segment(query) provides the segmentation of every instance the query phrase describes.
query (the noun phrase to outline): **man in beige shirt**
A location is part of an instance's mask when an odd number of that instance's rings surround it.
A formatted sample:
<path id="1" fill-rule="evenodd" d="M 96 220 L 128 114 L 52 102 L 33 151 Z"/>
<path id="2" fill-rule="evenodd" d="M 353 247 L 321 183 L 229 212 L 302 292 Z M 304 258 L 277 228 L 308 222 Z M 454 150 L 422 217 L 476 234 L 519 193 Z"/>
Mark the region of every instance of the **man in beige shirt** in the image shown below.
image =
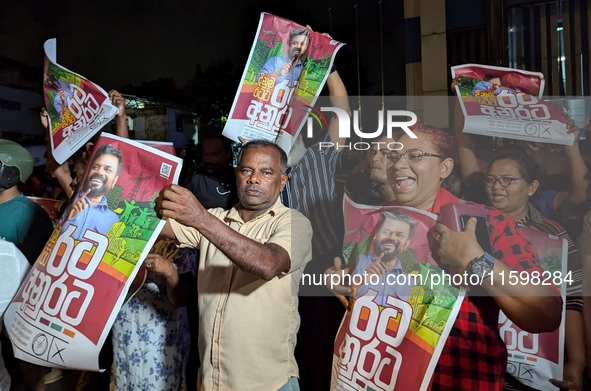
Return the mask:
<path id="1" fill-rule="evenodd" d="M 297 379 L 299 375 L 294 355 L 296 336 L 300 322 L 297 293 L 304 266 L 311 258 L 311 224 L 302 214 L 281 204 L 279 196 L 287 180 L 286 170 L 287 160 L 285 152 L 273 143 L 262 141 L 252 141 L 243 147 L 236 170 L 237 190 L 240 202 L 228 211 L 219 208 L 207 210 L 201 205 L 189 190 L 174 185 L 164 189 L 158 202 L 163 218 L 169 218 L 161 235 L 177 239 L 182 245 L 200 248 L 198 280 L 198 302 L 200 317 L 199 347 L 201 363 L 199 378 L 199 390 L 242 391 L 299 391 Z"/>

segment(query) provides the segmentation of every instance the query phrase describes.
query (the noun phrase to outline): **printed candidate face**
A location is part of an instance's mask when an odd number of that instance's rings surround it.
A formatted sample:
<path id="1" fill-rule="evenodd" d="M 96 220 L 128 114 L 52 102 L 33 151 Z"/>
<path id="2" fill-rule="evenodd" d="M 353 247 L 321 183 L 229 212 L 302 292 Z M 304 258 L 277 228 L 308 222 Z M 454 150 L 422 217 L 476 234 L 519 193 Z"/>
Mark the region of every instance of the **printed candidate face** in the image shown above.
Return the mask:
<path id="1" fill-rule="evenodd" d="M 374 254 L 379 255 L 383 253 L 384 255 L 382 259 L 384 261 L 396 260 L 408 247 L 410 243 L 409 237 L 410 231 L 410 227 L 408 223 L 400 221 L 386 219 L 377 232 L 375 237 L 373 246 L 374 250 Z"/>
<path id="2" fill-rule="evenodd" d="M 488 80 L 488 82 L 492 84 L 494 89 L 501 87 L 501 79 L 499 77 L 495 77 L 493 78 Z"/>
<path id="3" fill-rule="evenodd" d="M 84 191 L 91 189 L 90 193 L 87 195 L 90 197 L 94 197 L 103 196 L 114 187 L 118 179 L 117 171 L 119 163 L 119 159 L 115 156 L 107 154 L 102 154 L 92 163 L 86 180 L 84 186 Z"/>
<path id="4" fill-rule="evenodd" d="M 308 37 L 303 34 L 299 35 L 293 37 L 290 43 L 288 54 L 290 59 L 297 55 L 298 58 L 302 56 L 306 52 L 308 45 Z"/>
<path id="5" fill-rule="evenodd" d="M 274 147 L 263 147 L 261 148 L 250 148 L 244 151 L 236 169 L 236 180 L 238 197 L 243 207 L 249 210 L 265 210 L 271 207 L 275 203 L 287 180 L 287 175 L 281 173 L 280 158 L 280 153 Z"/>

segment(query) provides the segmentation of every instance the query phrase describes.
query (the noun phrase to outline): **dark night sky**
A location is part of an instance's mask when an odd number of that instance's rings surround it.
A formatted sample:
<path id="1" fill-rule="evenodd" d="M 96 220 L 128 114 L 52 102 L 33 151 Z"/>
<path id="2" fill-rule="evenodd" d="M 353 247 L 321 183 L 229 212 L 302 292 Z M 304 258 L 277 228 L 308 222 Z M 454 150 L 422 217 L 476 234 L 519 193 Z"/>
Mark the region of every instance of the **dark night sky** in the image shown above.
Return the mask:
<path id="1" fill-rule="evenodd" d="M 347 44 L 338 58 L 337 64 L 346 63 L 349 70 L 346 82 L 351 94 L 357 93 L 354 0 L 305 0 L 295 1 L 279 0 L 209 1 L 169 0 L 101 0 L 91 1 L 69 0 L 0 0 L 0 54 L 42 68 L 42 46 L 45 39 L 57 37 L 57 60 L 61 65 L 90 79 L 107 90 L 131 83 L 135 85 L 160 78 L 172 77 L 181 88 L 192 77 L 198 63 L 206 67 L 216 60 L 230 59 L 235 69 L 242 69 L 246 62 L 261 12 L 265 11 L 304 24 L 309 24 L 317 31 L 328 32 L 330 27 L 328 8 L 332 8 L 332 37 Z M 404 94 L 404 27 L 403 0 L 383 0 L 383 8 L 386 93 Z M 373 85 L 373 93 L 380 93 L 379 8 L 378 1 L 361 0 L 358 5 L 360 29 L 360 55 L 366 76 Z"/>

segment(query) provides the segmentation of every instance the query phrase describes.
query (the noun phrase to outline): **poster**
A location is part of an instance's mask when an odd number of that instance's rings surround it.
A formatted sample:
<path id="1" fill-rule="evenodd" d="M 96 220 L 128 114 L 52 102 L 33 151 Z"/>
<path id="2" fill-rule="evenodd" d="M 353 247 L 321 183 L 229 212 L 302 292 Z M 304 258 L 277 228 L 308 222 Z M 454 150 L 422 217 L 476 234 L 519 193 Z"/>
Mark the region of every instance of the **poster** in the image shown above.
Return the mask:
<path id="1" fill-rule="evenodd" d="M 329 74 L 336 53 L 344 44 L 324 36 L 318 32 L 313 32 L 294 22 L 266 13 L 262 13 L 252 49 L 227 121 L 224 128 L 223 135 L 239 143 L 239 136 L 248 141 L 256 139 L 265 139 L 276 143 L 288 153 L 306 120 L 308 113 L 318 97 Z"/>
<path id="2" fill-rule="evenodd" d="M 567 270 L 568 244 L 566 240 L 540 231 L 525 227 L 520 227 L 522 232 L 534 248 L 540 266 L 543 270 L 542 282 L 554 282 L 560 289 L 563 301 L 561 326 L 553 332 L 536 334 L 526 332 L 515 325 L 501 312 L 499 318 L 500 335 L 507 346 L 508 356 L 507 372 L 522 383 L 530 387 L 543 391 L 559 391 L 548 380 L 552 378 L 563 379 L 565 326 L 566 295 L 566 282 L 561 284 L 561 280 L 568 279 Z"/>
<path id="3" fill-rule="evenodd" d="M 446 283 L 440 278 L 443 272 L 432 257 L 428 240 L 428 232 L 436 223 L 437 216 L 417 209 L 402 207 L 374 207 L 356 204 L 346 197 L 344 206 L 345 230 L 343 258 L 351 271 L 351 284 L 354 288 L 354 301 L 344 317 L 335 341 L 331 390 L 419 391 L 428 390 L 431 378 L 446 340 L 457 316 L 465 294 L 464 290 Z M 377 279 L 369 276 L 376 263 L 382 263 L 388 271 L 384 273 Z"/>
<path id="4" fill-rule="evenodd" d="M 164 142 L 148 140 L 135 140 L 138 142 L 151 147 L 172 155 L 176 157 L 176 151 L 173 143 L 171 142 Z"/>
<path id="5" fill-rule="evenodd" d="M 543 74 L 513 69 L 473 64 L 468 64 L 451 67 L 452 77 L 460 84 L 455 86 L 456 91 L 464 117 L 464 125 L 463 132 L 474 134 L 535 142 L 572 145 L 574 141 L 574 136 L 566 132 L 566 119 L 564 115 L 564 109 L 560 106 L 543 100 L 544 80 Z"/>
<path id="6" fill-rule="evenodd" d="M 49 119 L 49 125 L 51 152 L 56 161 L 61 164 L 71 156 L 105 125 L 117 115 L 119 109 L 112 105 L 107 93 L 99 86 L 85 78 L 57 64 L 56 55 L 56 38 L 45 41 L 44 78 L 43 83 L 45 104 Z"/>
<path id="7" fill-rule="evenodd" d="M 98 354 L 138 271 L 164 224 L 154 212 L 155 200 L 162 188 L 178 181 L 182 160 L 140 143 L 104 133 L 98 140 L 83 178 L 81 188 L 63 214 L 51 237 L 6 312 L 4 321 L 17 358 L 44 366 L 98 371 Z"/>
<path id="8" fill-rule="evenodd" d="M 56 224 L 59 218 L 60 212 L 60 208 L 62 207 L 63 201 L 46 198 L 37 197 L 31 196 L 26 197 L 40 205 L 49 215 L 52 221 Z"/>

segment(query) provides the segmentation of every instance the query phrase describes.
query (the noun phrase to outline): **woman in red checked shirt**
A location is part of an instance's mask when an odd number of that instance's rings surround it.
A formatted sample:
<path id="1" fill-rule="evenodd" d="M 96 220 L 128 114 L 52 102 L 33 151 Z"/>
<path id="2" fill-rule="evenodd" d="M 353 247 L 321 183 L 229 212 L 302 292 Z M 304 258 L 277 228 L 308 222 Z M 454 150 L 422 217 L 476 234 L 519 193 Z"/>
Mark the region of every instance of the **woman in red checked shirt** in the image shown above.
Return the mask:
<path id="1" fill-rule="evenodd" d="M 502 211 L 487 207 L 486 212 L 493 254 L 486 254 L 477 241 L 475 234 L 476 221 L 472 219 L 467 223 L 465 232 L 454 232 L 440 223 L 432 233 L 439 245 L 434 251 L 448 263 L 470 273 L 475 273 L 474 265 L 492 264 L 492 276 L 484 279 L 482 285 L 489 295 L 479 297 L 468 294 L 463 302 L 457 318 L 443 349 L 432 379 L 432 391 L 445 390 L 455 391 L 502 390 L 507 362 L 506 347 L 499 334 L 498 325 L 499 308 L 503 311 L 510 320 L 525 331 L 537 333 L 553 331 L 558 328 L 561 318 L 561 300 L 557 290 L 552 287 L 529 284 L 515 286 L 509 285 L 491 284 L 491 279 L 503 272 L 508 275 L 512 271 L 541 272 L 534 258 L 533 250 L 512 219 Z M 418 125 L 410 128 L 419 138 L 411 138 L 405 134 L 398 141 L 405 146 L 402 150 L 389 154 L 389 180 L 396 198 L 394 204 L 411 207 L 438 214 L 442 205 L 461 201 L 441 187 L 443 182 L 450 179 L 456 155 L 454 138 L 440 129 L 426 125 Z"/>

